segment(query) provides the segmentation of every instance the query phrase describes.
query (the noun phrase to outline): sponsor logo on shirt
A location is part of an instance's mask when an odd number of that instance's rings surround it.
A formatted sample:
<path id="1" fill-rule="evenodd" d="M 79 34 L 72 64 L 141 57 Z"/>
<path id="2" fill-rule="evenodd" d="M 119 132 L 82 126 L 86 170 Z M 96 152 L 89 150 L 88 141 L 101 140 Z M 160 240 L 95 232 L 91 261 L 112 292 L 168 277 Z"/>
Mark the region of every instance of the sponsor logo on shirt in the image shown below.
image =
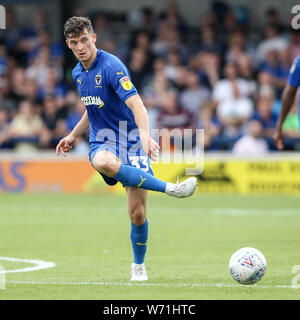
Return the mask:
<path id="1" fill-rule="evenodd" d="M 95 105 L 99 108 L 103 107 L 104 106 L 104 102 L 102 101 L 100 97 L 92 96 L 87 96 L 85 97 L 81 97 L 81 101 L 87 106 L 91 105 Z"/>

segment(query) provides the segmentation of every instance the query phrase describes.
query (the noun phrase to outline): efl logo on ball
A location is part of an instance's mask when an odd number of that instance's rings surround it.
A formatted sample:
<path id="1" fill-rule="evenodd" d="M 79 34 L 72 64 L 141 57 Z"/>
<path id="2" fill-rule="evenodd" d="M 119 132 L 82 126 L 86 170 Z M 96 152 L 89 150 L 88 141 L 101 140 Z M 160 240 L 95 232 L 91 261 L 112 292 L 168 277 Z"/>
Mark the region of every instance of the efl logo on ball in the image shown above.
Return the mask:
<path id="1" fill-rule="evenodd" d="M 242 284 L 248 285 L 253 284 L 261 280 L 264 275 L 266 271 L 267 265 L 266 260 L 263 254 L 258 250 L 254 248 L 246 247 L 240 249 L 233 254 L 230 260 L 229 265 L 229 269 L 230 273 L 235 280 Z"/>

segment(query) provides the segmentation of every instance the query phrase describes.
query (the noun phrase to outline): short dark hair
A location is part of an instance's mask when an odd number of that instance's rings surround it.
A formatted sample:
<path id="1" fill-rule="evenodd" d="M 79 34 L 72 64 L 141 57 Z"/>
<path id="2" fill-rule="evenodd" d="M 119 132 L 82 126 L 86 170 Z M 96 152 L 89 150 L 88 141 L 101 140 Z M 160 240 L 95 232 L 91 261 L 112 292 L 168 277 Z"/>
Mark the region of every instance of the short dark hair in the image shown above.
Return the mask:
<path id="1" fill-rule="evenodd" d="M 93 28 L 91 22 L 91 20 L 87 17 L 80 17 L 74 16 L 70 18 L 69 18 L 64 25 L 64 34 L 65 38 L 74 37 L 78 38 L 83 31 L 84 33 L 84 29 L 86 29 L 89 33 L 93 33 Z"/>

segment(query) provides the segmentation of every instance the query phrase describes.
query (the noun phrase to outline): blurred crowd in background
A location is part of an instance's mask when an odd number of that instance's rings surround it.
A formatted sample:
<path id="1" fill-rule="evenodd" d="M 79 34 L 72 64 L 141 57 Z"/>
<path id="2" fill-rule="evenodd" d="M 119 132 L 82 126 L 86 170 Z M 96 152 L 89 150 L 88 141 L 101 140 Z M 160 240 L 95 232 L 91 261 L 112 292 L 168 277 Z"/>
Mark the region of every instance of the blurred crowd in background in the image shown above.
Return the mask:
<path id="1" fill-rule="evenodd" d="M 117 28 L 106 12 L 87 12 L 78 8 L 73 15 L 90 16 L 97 36 L 97 47 L 116 55 L 126 64 L 130 71 L 133 82 L 148 109 L 151 128 L 191 129 L 191 136 L 198 129 L 204 129 L 204 140 L 205 150 L 227 150 L 238 154 L 261 153 L 276 150 L 272 139 L 281 105 L 281 96 L 292 62 L 300 52 L 300 32 L 290 28 L 290 21 L 282 21 L 279 12 L 272 8 L 265 11 L 265 25 L 257 26 L 251 25 L 251 16 L 246 7 L 231 7 L 224 2 L 212 3 L 210 10 L 199 19 L 199 26 L 192 26 L 182 17 L 178 4 L 170 1 L 162 12 L 156 12 L 147 7 L 127 15 L 125 21 Z M 85 109 L 78 96 L 70 74 L 77 61 L 71 56 L 63 40 L 57 43 L 52 40 L 47 12 L 40 7 L 33 14 L 31 27 L 22 27 L 13 9 L 7 9 L 7 29 L 0 32 L 0 149 L 11 149 L 23 152 L 54 148 L 60 139 L 69 133 L 80 119 Z M 300 150 L 300 133 L 298 129 L 297 105 L 296 101 L 283 126 L 286 139 L 285 150 Z M 86 154 L 88 147 L 88 132 L 78 143 L 74 152 Z"/>

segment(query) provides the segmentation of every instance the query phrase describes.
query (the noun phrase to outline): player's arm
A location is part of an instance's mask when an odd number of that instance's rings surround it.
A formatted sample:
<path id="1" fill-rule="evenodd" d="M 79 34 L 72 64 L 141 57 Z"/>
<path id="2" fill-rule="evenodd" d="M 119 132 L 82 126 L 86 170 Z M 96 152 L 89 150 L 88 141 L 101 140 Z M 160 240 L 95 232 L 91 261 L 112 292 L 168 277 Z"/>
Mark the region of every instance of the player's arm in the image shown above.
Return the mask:
<path id="1" fill-rule="evenodd" d="M 285 88 L 282 97 L 282 105 L 281 109 L 277 123 L 276 130 L 274 136 L 274 140 L 277 148 L 279 149 L 283 149 L 283 139 L 282 126 L 294 102 L 295 96 L 296 96 L 297 88 L 288 84 Z"/>
<path id="2" fill-rule="evenodd" d="M 61 139 L 56 148 L 56 152 L 58 156 L 61 152 L 63 156 L 67 156 L 66 155 L 65 153 L 70 151 L 75 143 L 77 138 L 87 131 L 90 125 L 87 113 L 87 111 L 85 111 L 81 119 L 74 128 L 67 136 L 62 139 Z"/>
<path id="3" fill-rule="evenodd" d="M 158 144 L 153 140 L 150 134 L 149 123 L 148 118 L 148 114 L 143 102 L 138 94 L 136 94 L 129 97 L 125 102 L 127 106 L 131 109 L 134 115 L 135 121 L 139 129 L 141 139 L 145 152 L 149 155 L 152 160 L 158 160 L 158 153 L 160 148 Z"/>

